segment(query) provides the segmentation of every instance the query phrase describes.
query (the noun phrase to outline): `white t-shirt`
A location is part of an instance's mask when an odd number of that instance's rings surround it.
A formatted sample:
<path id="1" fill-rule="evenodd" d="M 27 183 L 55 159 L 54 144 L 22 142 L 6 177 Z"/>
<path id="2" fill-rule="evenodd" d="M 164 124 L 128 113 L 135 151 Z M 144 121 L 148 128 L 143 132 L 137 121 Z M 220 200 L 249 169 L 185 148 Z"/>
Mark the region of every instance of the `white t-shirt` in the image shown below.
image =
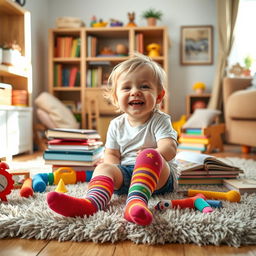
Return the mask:
<path id="1" fill-rule="evenodd" d="M 165 138 L 172 138 L 177 141 L 177 132 L 173 128 L 171 123 L 171 119 L 169 115 L 158 110 L 156 110 L 153 114 L 151 118 L 144 124 L 138 127 L 133 127 L 130 125 L 126 114 L 122 114 L 111 121 L 108 130 L 106 142 L 105 147 L 111 149 L 119 150 L 121 154 L 121 165 L 134 165 L 137 155 L 137 151 L 144 148 L 156 148 L 158 140 Z"/>

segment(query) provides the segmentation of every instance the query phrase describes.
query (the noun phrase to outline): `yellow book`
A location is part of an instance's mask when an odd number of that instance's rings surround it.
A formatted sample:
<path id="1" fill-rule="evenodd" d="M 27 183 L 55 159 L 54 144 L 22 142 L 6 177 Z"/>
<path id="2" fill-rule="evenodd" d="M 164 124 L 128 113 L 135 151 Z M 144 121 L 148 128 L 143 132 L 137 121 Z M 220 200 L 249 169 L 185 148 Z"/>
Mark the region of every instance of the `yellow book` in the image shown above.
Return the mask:
<path id="1" fill-rule="evenodd" d="M 71 57 L 76 57 L 76 51 L 78 43 L 78 39 L 73 39 L 71 53 Z"/>
<path id="2" fill-rule="evenodd" d="M 197 138 L 199 139 L 191 138 L 186 138 L 180 137 L 179 140 L 180 143 L 198 143 L 205 144 L 209 144 L 209 139 L 207 138 L 199 138 L 201 139 Z"/>

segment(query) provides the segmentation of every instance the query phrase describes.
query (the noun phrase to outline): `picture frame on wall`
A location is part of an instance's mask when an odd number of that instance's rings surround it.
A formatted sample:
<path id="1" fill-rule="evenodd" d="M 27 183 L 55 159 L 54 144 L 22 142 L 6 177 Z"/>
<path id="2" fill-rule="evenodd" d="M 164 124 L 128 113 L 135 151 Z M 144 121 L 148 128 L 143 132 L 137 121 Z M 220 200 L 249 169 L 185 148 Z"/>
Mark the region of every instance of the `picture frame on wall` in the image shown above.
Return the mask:
<path id="1" fill-rule="evenodd" d="M 180 52 L 180 61 L 181 65 L 213 65 L 213 26 L 209 25 L 205 25 L 203 26 L 181 26 Z"/>

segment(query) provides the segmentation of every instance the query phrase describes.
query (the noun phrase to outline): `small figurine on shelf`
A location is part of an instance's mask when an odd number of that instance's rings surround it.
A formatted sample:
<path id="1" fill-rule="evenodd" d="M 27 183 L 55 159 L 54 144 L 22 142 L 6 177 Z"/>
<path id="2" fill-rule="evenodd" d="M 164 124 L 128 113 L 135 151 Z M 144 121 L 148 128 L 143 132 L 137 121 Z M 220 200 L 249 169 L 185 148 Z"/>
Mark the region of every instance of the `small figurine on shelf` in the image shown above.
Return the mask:
<path id="1" fill-rule="evenodd" d="M 206 87 L 205 83 L 201 82 L 196 82 L 195 84 L 194 82 L 193 89 L 196 93 L 197 94 L 203 94 L 205 90 Z"/>
<path id="2" fill-rule="evenodd" d="M 92 17 L 91 26 L 94 27 L 106 27 L 108 23 L 109 22 L 105 22 L 101 19 L 99 19 L 98 23 L 97 20 L 95 16 Z"/>
<path id="3" fill-rule="evenodd" d="M 110 47 L 106 46 L 102 48 L 100 52 L 100 55 L 98 56 L 107 56 L 105 55 L 110 56 L 114 55 L 114 53 L 112 49 Z"/>
<path id="4" fill-rule="evenodd" d="M 113 27 L 119 27 L 123 26 L 123 22 L 120 21 L 115 19 L 110 19 L 110 26 Z"/>
<path id="5" fill-rule="evenodd" d="M 117 44 L 116 47 L 116 54 L 119 56 L 128 56 L 128 49 L 126 45 L 122 44 Z"/>
<path id="6" fill-rule="evenodd" d="M 125 26 L 130 27 L 136 27 L 137 26 L 135 22 L 134 23 L 135 17 L 135 12 L 130 12 L 132 13 L 128 12 L 128 15 L 129 23 Z"/>
<path id="7" fill-rule="evenodd" d="M 95 14 L 94 16 L 92 16 L 90 24 L 90 25 L 92 28 L 94 24 L 98 22 L 97 21 Z"/>
<path id="8" fill-rule="evenodd" d="M 160 45 L 156 43 L 152 43 L 147 46 L 148 56 L 151 57 L 156 57 L 160 56 Z"/>

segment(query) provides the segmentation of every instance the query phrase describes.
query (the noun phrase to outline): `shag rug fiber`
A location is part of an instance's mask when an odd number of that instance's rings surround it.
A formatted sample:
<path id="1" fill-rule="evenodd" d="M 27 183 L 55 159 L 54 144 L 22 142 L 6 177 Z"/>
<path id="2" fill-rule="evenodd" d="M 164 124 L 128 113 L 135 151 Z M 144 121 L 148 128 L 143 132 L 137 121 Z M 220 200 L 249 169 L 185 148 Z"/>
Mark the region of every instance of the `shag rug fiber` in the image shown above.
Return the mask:
<path id="1" fill-rule="evenodd" d="M 151 225 L 144 227 L 127 222 L 123 217 L 123 213 L 126 197 L 113 196 L 108 208 L 104 211 L 101 211 L 90 217 L 79 218 L 69 218 L 58 215 L 49 209 L 45 200 L 47 192 L 54 190 L 56 186 L 48 186 L 46 193 L 35 193 L 33 197 L 27 199 L 19 197 L 19 190 L 14 190 L 7 196 L 8 202 L 0 202 L 0 238 L 4 238 L 19 237 L 28 239 L 32 238 L 39 239 L 65 241 L 91 241 L 99 243 L 108 242 L 115 242 L 125 240 L 129 240 L 135 243 L 154 244 L 179 243 L 193 243 L 199 245 L 206 245 L 210 244 L 217 245 L 224 244 L 236 247 L 249 244 L 256 244 L 256 194 L 243 195 L 240 203 L 232 203 L 224 201 L 222 209 L 215 209 L 211 214 L 205 214 L 193 209 L 170 209 L 163 212 L 158 212 L 153 209 L 155 204 L 162 199 L 173 199 L 182 198 L 182 194 L 172 193 L 156 197 L 150 199 L 149 206 L 154 215 L 154 219 Z M 256 161 L 236 158 L 225 159 L 225 161 L 230 161 L 235 165 L 241 167 L 245 170 L 245 176 L 255 178 L 256 172 Z M 84 183 L 73 185 L 67 185 L 68 194 L 78 197 L 84 197 L 87 184 Z M 182 186 L 181 189 L 195 188 L 199 189 L 221 191 L 227 191 L 223 186 Z M 38 165 L 38 160 L 36 165 L 28 167 L 33 173 Z M 15 163 L 13 167 L 18 165 L 21 169 L 25 167 Z"/>

